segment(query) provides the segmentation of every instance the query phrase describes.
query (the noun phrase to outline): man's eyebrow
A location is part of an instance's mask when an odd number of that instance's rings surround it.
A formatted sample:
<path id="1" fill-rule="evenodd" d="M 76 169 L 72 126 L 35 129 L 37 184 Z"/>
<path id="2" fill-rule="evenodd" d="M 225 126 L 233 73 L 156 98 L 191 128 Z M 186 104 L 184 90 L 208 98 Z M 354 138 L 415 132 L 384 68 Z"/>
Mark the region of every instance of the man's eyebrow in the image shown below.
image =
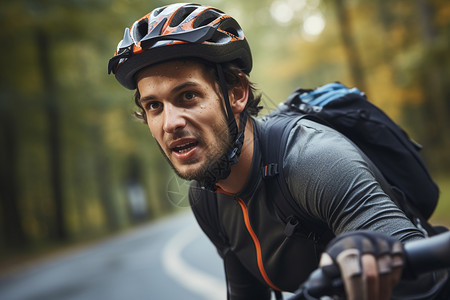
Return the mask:
<path id="1" fill-rule="evenodd" d="M 141 104 L 145 102 L 157 99 L 157 97 L 153 96 L 147 96 L 143 97 L 140 97 L 139 101 Z"/>
<path id="2" fill-rule="evenodd" d="M 174 87 L 171 91 L 171 93 L 176 93 L 188 87 L 200 86 L 199 85 L 199 84 L 195 82 L 191 81 L 188 81 Z M 141 97 L 139 100 L 140 103 L 157 99 L 159 97 L 152 95 L 148 95 L 150 96 Z"/>
<path id="3" fill-rule="evenodd" d="M 185 82 L 179 85 L 172 89 L 172 92 L 177 93 L 175 92 L 179 92 L 179 91 L 184 89 L 185 88 L 194 86 L 198 86 L 199 84 L 195 82 L 191 81 L 186 81 L 188 82 Z"/>

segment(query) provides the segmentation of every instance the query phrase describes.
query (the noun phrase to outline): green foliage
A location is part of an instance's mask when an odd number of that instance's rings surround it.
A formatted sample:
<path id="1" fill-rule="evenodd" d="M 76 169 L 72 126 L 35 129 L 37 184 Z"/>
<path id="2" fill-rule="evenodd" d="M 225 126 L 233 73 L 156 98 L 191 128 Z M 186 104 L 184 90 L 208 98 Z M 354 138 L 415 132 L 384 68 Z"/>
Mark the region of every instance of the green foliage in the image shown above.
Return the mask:
<path id="1" fill-rule="evenodd" d="M 440 199 L 435 211 L 430 220 L 433 225 L 442 225 L 450 228 L 450 176 L 447 174 L 444 174 L 436 176 L 437 182 L 440 188 Z"/>
<path id="2" fill-rule="evenodd" d="M 64 238 L 69 239 L 97 235 L 128 226 L 134 222 L 130 213 L 127 189 L 131 157 L 138 157 L 141 169 L 146 169 L 138 179 L 147 194 L 147 217 L 157 217 L 172 209 L 170 205 L 160 204 L 166 201 L 166 185 L 159 183 L 169 176 L 168 166 L 154 162 L 161 157 L 145 126 L 137 122 L 133 116 L 132 92 L 123 90 L 112 76 L 107 75 L 107 63 L 123 33 L 123 28 L 154 5 L 147 2 L 144 9 L 142 2 L 134 1 L 38 1 L 2 2 L 0 23 L 3 29 L 0 38 L 8 43 L 8 47 L 2 47 L 0 61 L 3 71 L 0 76 L 1 101 L 0 112 L 4 125 L 0 139 L 2 160 L 11 160 L 11 169 L 15 171 L 13 193 L 2 192 L 2 201 L 14 197 L 20 216 L 20 223 L 27 243 L 37 244 L 55 239 L 56 226 L 65 226 Z M 60 156 L 57 168 L 62 191 L 62 223 L 58 223 L 58 217 L 51 166 L 52 156 L 49 146 L 49 128 L 57 125 L 57 146 Z M 46 65 L 42 58 L 42 38 L 49 42 L 45 52 L 49 60 Z M 57 123 L 49 123 L 49 109 L 57 110 Z M 6 140 L 6 128 L 14 128 L 14 140 Z M 12 230 L 4 217 L 1 224 L 3 232 Z M 0 241 L 4 245 L 10 242 L 5 234 L 1 234 Z M 131 3 L 135 10 L 133 14 L 127 8 Z M 6 177 L 10 170 L 2 169 Z M 7 210 L 3 204 L 2 212 Z"/>

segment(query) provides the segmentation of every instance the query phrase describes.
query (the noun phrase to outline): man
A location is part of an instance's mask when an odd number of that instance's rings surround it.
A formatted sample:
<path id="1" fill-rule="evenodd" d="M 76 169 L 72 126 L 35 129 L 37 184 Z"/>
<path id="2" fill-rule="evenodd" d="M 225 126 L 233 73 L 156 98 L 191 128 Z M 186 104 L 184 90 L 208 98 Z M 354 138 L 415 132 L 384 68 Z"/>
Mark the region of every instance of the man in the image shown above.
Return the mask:
<path id="1" fill-rule="evenodd" d="M 396 206 L 383 189 L 382 181 L 374 167 L 356 147 L 340 134 L 327 127 L 308 120 L 301 120 L 293 129 L 287 143 L 283 166 L 289 188 L 299 206 L 310 218 L 300 221 L 325 228 L 327 233 L 318 241 L 297 233 L 285 235 L 285 225 L 273 209 L 272 186 L 261 178 L 261 151 L 260 138 L 265 122 L 254 118 L 258 113 L 260 100 L 248 78 L 252 65 L 250 49 L 241 27 L 233 18 L 214 8 L 191 4 L 174 4 L 156 9 L 127 28 L 114 56 L 109 62 L 109 69 L 124 87 L 136 90 L 135 101 L 140 110 L 136 115 L 145 121 L 164 155 L 180 177 L 193 181 L 189 195 L 192 208 L 200 225 L 218 249 L 224 260 L 229 299 L 269 299 L 271 290 L 293 292 L 319 264 L 317 252 L 334 237 L 320 261 L 321 266 L 337 264 L 342 274 L 348 299 L 390 299 L 394 287 L 400 279 L 402 267 L 402 242 L 423 238 L 422 234 Z M 217 206 L 215 214 L 202 208 L 212 201 Z M 213 223 L 219 221 L 224 232 L 213 232 Z M 427 294 L 430 284 L 415 293 Z M 219 240 L 227 240 L 227 246 L 222 245 Z"/>

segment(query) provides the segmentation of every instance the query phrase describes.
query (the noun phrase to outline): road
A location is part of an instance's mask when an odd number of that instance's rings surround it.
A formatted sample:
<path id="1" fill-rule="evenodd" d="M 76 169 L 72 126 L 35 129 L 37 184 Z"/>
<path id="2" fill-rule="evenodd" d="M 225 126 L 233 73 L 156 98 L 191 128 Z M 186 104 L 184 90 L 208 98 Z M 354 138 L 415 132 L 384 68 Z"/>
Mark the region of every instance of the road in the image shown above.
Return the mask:
<path id="1" fill-rule="evenodd" d="M 49 261 L 42 262 L 0 278 L 0 300 L 118 300 L 131 299 L 135 300 L 146 299 L 158 300 L 171 299 L 196 300 L 203 299 L 213 300 L 226 298 L 222 263 L 215 249 L 200 230 L 191 213 L 182 213 L 140 228 L 128 233 L 93 246 L 62 255 Z"/>

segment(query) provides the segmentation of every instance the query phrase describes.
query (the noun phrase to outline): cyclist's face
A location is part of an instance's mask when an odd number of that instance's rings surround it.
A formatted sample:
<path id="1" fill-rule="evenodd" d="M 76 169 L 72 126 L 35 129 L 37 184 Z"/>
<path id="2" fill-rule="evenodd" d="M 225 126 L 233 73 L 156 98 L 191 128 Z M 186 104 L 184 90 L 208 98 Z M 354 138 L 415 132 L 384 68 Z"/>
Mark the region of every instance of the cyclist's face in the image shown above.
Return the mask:
<path id="1" fill-rule="evenodd" d="M 173 61 L 152 66 L 142 71 L 138 76 L 137 85 L 141 98 L 141 105 L 145 110 L 149 129 L 172 166 L 181 177 L 187 179 L 201 180 L 210 166 L 216 162 L 226 151 L 228 146 L 229 134 L 222 101 L 216 82 L 209 75 L 202 64 L 191 61 Z"/>

